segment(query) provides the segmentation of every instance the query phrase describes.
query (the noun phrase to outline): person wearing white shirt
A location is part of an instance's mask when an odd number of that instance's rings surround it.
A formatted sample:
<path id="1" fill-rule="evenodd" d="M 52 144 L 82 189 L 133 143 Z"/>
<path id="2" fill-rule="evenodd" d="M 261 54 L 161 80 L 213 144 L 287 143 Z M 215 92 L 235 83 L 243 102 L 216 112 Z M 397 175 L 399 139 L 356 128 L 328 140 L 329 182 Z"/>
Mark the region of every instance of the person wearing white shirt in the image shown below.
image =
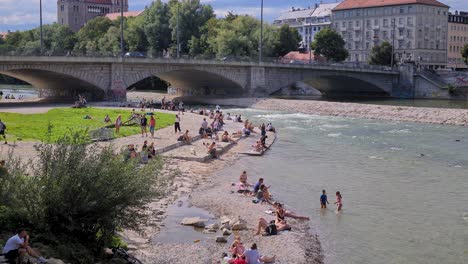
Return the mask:
<path id="1" fill-rule="evenodd" d="M 9 238 L 3 248 L 2 253 L 6 259 L 14 260 L 20 256 L 27 253 L 32 257 L 37 258 L 39 263 L 47 263 L 47 260 L 43 257 L 40 254 L 37 250 L 32 249 L 29 245 L 29 236 L 25 229 L 20 229 L 17 234 Z"/>
<path id="2" fill-rule="evenodd" d="M 245 250 L 244 253 L 245 256 L 248 264 L 253 264 L 270 263 L 275 261 L 276 256 L 270 257 L 265 256 L 261 256 L 258 250 L 257 251 L 257 247 L 256 243 L 253 243 L 250 249 Z"/>

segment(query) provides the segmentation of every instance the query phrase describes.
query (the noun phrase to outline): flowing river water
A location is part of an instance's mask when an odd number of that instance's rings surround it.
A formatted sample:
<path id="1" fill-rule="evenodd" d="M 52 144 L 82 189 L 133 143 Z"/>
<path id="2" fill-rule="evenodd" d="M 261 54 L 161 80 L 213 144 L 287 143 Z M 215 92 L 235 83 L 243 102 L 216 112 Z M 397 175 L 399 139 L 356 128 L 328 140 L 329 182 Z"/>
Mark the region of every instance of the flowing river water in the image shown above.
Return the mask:
<path id="1" fill-rule="evenodd" d="M 468 128 L 463 127 L 366 120 L 284 113 L 246 109 L 229 109 L 230 113 L 239 113 L 255 122 L 272 122 L 279 131 L 278 138 L 272 149 L 260 158 L 244 157 L 235 166 L 226 168 L 222 173 L 237 178 L 242 169 L 247 169 L 252 183 L 259 177 L 264 177 L 274 195 L 299 213 L 311 216 L 310 224 L 318 232 L 325 255 L 325 263 L 411 263 L 415 264 L 442 263 L 468 263 Z M 319 198 L 322 189 L 326 189 L 331 203 L 335 201 L 335 192 L 339 190 L 343 196 L 344 212 L 336 214 L 332 203 L 327 210 L 320 210 Z"/>

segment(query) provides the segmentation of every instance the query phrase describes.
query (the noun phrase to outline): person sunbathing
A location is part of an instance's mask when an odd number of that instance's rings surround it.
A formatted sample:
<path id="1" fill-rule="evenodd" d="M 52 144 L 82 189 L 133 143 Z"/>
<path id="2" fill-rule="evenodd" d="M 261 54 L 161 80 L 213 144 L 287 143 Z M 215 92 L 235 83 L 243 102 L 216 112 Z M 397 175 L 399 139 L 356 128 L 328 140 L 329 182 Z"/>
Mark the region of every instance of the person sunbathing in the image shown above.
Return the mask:
<path id="1" fill-rule="evenodd" d="M 240 182 L 239 186 L 238 193 L 250 194 L 252 192 L 248 189 L 253 185 L 250 185 L 247 181 L 247 175 L 246 171 L 243 171 L 239 178 Z"/>
<path id="2" fill-rule="evenodd" d="M 306 216 L 304 216 L 298 215 L 290 211 L 286 211 L 281 203 L 277 202 L 276 202 L 272 205 L 275 207 L 277 214 L 277 216 L 279 211 L 280 215 L 285 216 L 282 218 L 287 217 L 288 217 L 296 219 L 306 220 L 310 220 L 310 218 Z"/>

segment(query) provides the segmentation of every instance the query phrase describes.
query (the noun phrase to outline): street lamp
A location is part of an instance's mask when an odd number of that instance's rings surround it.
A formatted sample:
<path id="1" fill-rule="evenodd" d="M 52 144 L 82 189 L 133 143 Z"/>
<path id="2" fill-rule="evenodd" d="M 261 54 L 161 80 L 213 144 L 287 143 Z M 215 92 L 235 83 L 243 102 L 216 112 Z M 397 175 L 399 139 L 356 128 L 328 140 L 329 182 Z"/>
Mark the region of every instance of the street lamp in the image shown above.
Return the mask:
<path id="1" fill-rule="evenodd" d="M 120 11 L 120 37 L 121 55 L 122 59 L 123 59 L 125 55 L 124 42 L 124 6 L 124 1 L 126 0 L 120 0 L 121 4 Z"/>
<path id="2" fill-rule="evenodd" d="M 263 51 L 263 0 L 261 0 L 261 27 L 260 38 L 260 42 L 259 63 L 263 62 L 262 61 Z"/>
<path id="3" fill-rule="evenodd" d="M 42 10 L 42 0 L 39 1 L 40 7 L 40 55 L 44 54 L 43 53 L 43 27 Z"/>
<path id="4" fill-rule="evenodd" d="M 177 3 L 177 18 L 176 33 L 177 49 L 177 58 L 180 58 L 180 48 L 181 50 L 180 44 L 181 46 L 180 41 L 179 20 L 180 10 L 180 6 L 178 0 Z"/>
<path id="5" fill-rule="evenodd" d="M 395 34 L 396 34 L 395 30 L 396 22 L 394 17 L 392 20 L 393 25 L 392 42 L 391 59 L 391 67 L 393 71 L 394 65 L 394 51 L 395 47 L 394 49 L 395 43 Z"/>

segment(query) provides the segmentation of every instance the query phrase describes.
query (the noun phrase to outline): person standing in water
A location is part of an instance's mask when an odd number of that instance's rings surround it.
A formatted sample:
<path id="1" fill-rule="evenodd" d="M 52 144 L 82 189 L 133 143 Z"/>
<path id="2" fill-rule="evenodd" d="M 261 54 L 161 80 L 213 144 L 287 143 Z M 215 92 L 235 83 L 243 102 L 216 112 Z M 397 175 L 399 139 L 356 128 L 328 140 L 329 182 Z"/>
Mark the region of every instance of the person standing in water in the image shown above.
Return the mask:
<path id="1" fill-rule="evenodd" d="M 337 199 L 335 203 L 333 203 L 337 205 L 337 210 L 338 212 L 342 210 L 342 196 L 338 190 L 336 193 L 336 199 Z"/>
<path id="2" fill-rule="evenodd" d="M 327 208 L 327 204 L 329 204 L 326 193 L 326 190 L 322 190 L 322 195 L 320 197 L 321 207 L 322 209 L 326 209 Z"/>

